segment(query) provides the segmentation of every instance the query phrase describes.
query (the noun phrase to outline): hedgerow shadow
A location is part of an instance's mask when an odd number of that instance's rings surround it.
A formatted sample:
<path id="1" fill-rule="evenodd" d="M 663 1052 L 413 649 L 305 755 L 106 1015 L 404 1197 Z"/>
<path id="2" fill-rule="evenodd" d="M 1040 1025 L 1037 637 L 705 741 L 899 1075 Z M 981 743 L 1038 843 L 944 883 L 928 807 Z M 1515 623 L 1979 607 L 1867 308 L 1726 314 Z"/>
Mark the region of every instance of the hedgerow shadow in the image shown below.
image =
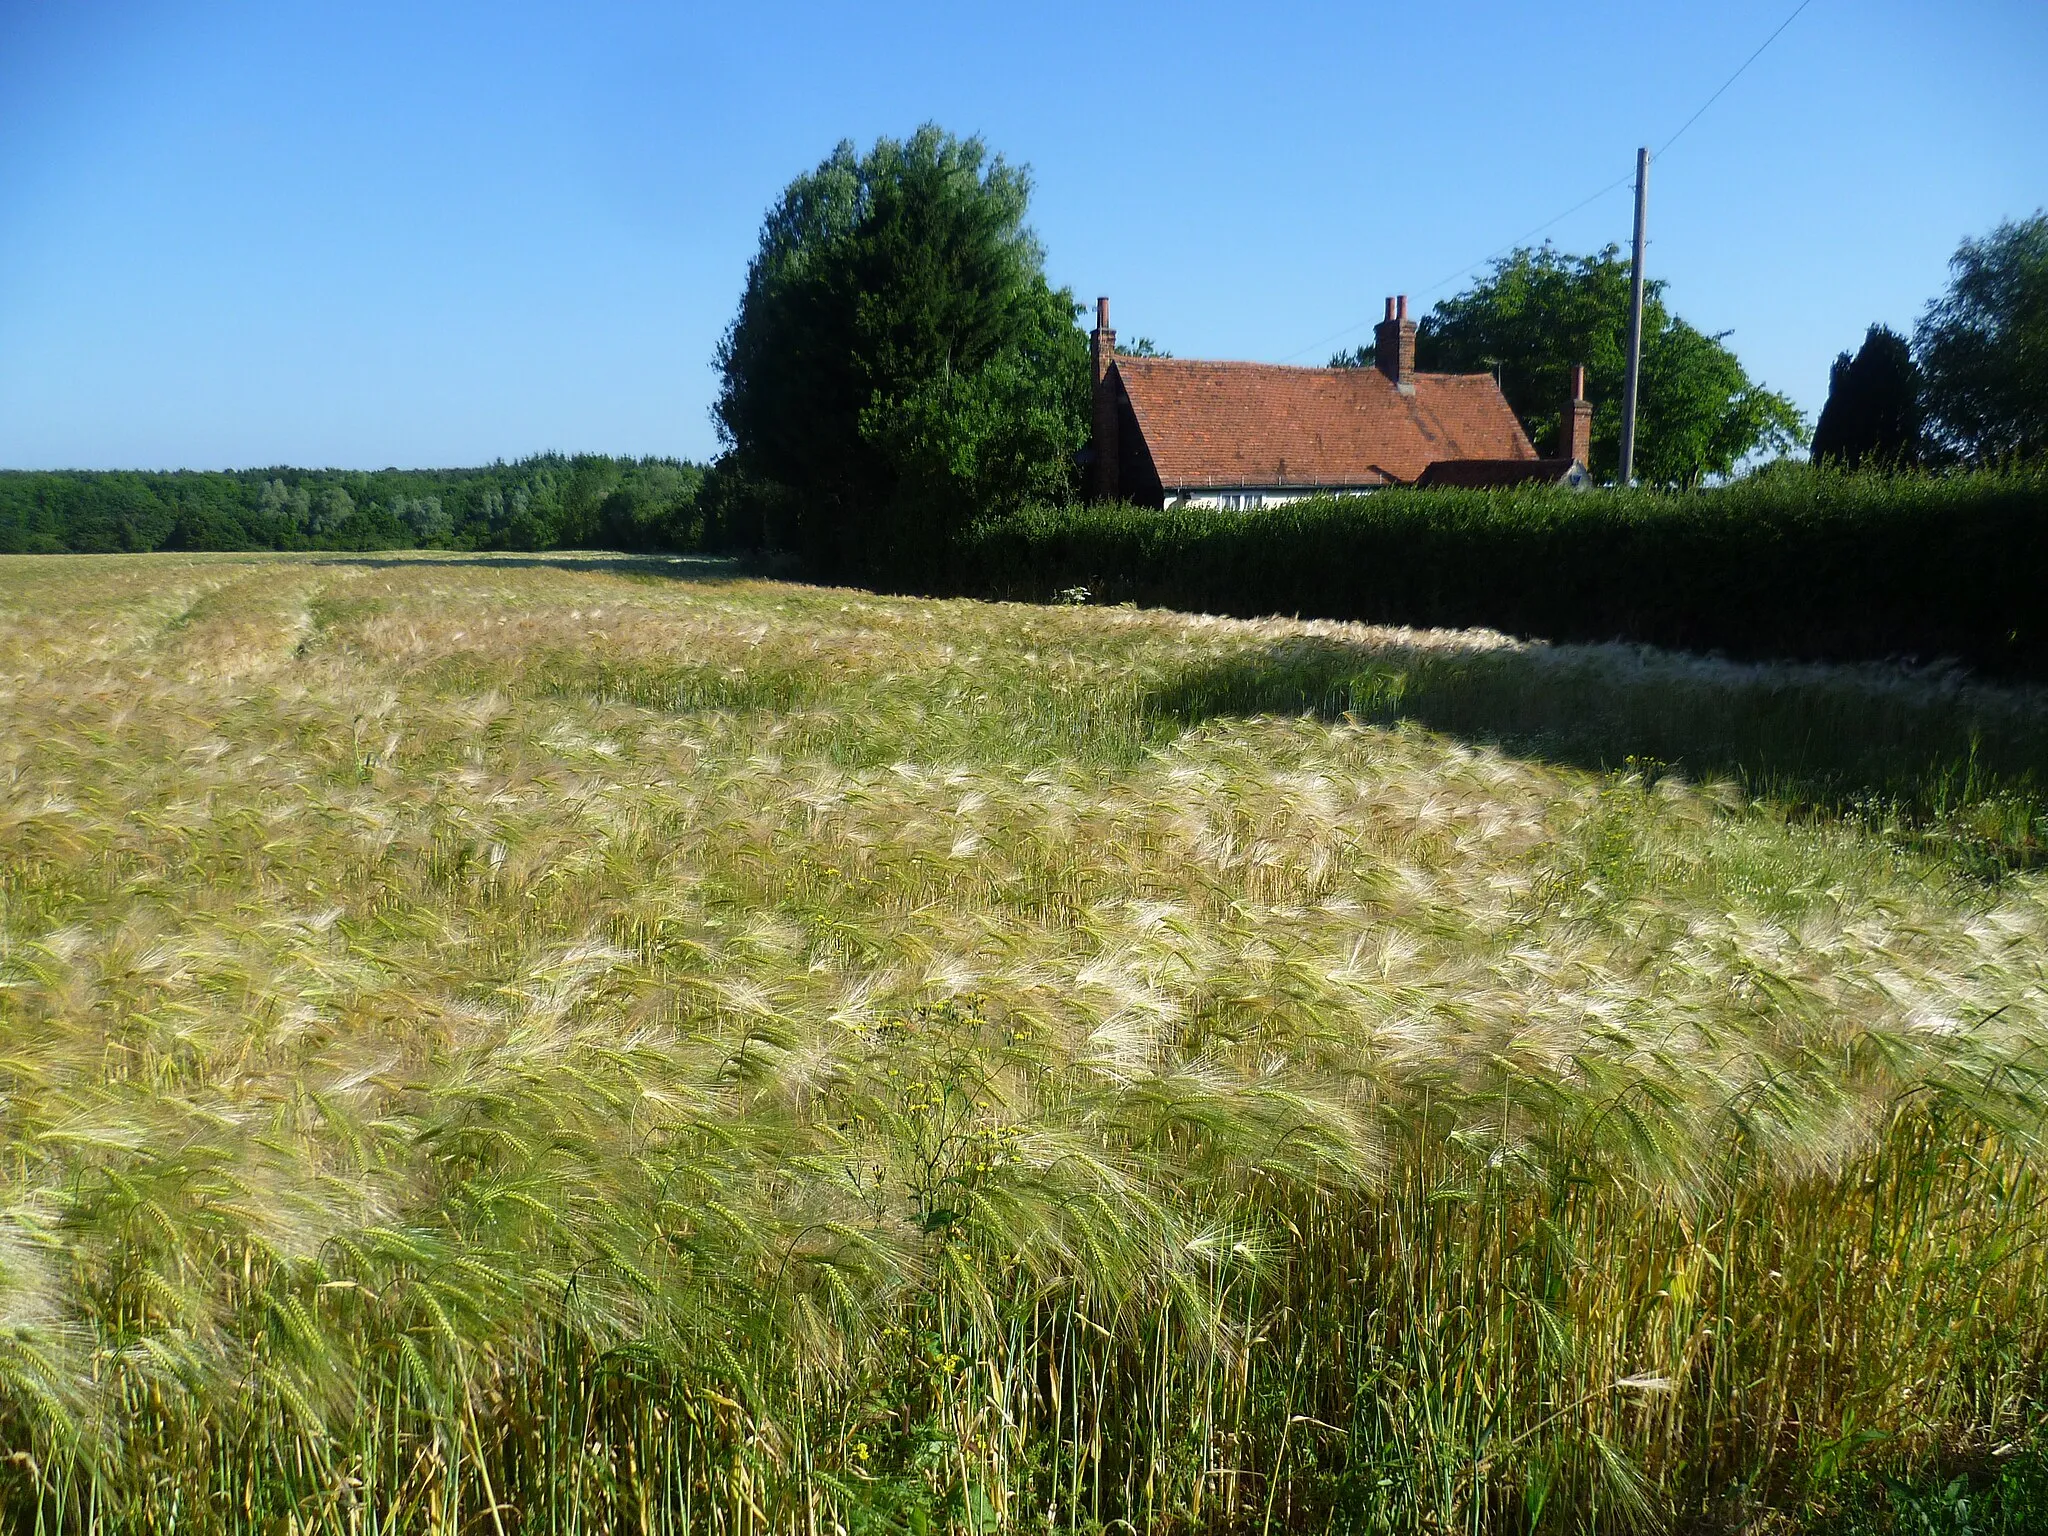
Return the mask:
<path id="1" fill-rule="evenodd" d="M 1465 645 L 1433 638 L 1377 643 L 1312 636 L 1278 641 L 1185 669 L 1146 693 L 1139 708 L 1155 730 L 1178 730 L 1221 715 L 1306 714 L 1384 724 L 1406 721 L 1523 755 L 1594 770 L 1724 780 L 1796 817 L 1847 816 L 1984 874 L 2048 864 L 2048 689 L 1989 687 L 1956 673 L 1873 665 L 1746 664 L 1625 645 Z"/>
<path id="2" fill-rule="evenodd" d="M 353 566 L 371 569 L 457 567 L 484 567 L 506 569 L 548 568 L 693 583 L 728 582 L 749 574 L 740 560 L 715 556 L 650 554 L 504 553 L 424 552 L 383 556 L 368 554 L 308 555 L 310 563 Z"/>

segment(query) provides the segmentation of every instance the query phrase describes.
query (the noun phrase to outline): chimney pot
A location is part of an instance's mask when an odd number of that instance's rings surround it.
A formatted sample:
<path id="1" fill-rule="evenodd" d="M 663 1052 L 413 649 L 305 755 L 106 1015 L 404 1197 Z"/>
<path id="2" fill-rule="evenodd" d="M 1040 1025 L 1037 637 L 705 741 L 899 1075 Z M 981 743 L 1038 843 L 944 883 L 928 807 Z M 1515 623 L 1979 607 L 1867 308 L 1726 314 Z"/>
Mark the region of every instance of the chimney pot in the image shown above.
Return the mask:
<path id="1" fill-rule="evenodd" d="M 1412 395 L 1414 391 L 1416 325 L 1408 317 L 1406 295 L 1387 298 L 1386 318 L 1375 328 L 1375 353 L 1377 366 L 1401 394 Z"/>
<path id="2" fill-rule="evenodd" d="M 1560 425 L 1558 456 L 1584 467 L 1590 467 L 1593 408 L 1584 397 L 1584 365 L 1573 365 L 1571 372 L 1571 395 L 1564 408 Z"/>
<path id="3" fill-rule="evenodd" d="M 1090 337 L 1092 378 L 1092 445 L 1095 458 L 1091 467 L 1090 488 L 1096 500 L 1115 500 L 1119 493 L 1120 413 L 1114 385 L 1110 376 L 1115 359 L 1116 334 L 1109 324 L 1109 298 L 1101 295 L 1097 305 L 1097 325 Z"/>

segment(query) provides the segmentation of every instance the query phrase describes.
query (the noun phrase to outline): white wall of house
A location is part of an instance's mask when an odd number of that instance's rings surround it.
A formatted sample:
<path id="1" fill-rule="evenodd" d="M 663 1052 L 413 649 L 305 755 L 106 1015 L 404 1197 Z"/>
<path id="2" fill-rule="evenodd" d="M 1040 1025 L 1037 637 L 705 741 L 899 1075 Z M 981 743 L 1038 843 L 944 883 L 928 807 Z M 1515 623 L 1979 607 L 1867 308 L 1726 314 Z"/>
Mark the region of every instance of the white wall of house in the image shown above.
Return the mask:
<path id="1" fill-rule="evenodd" d="M 1168 492 L 1165 503 L 1169 507 L 1185 507 L 1224 510 L 1246 510 L 1284 505 L 1314 496 L 1369 494 L 1375 487 L 1310 488 L 1291 486 L 1282 487 L 1203 488 Z"/>

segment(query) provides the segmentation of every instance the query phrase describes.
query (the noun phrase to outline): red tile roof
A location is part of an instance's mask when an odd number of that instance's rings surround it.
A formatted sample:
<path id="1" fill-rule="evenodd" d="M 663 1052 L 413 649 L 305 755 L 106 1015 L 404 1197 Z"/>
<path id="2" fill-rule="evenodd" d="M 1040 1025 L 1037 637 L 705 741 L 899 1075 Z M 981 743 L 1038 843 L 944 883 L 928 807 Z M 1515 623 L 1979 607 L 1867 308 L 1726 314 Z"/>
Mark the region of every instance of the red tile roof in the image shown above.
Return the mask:
<path id="1" fill-rule="evenodd" d="M 1405 396 L 1376 368 L 1307 368 L 1249 363 L 1118 357 L 1115 365 L 1165 491 L 1210 487 L 1360 487 L 1416 480 L 1430 464 L 1447 459 L 1534 459 L 1534 450 L 1491 374 L 1415 374 L 1415 393 Z"/>

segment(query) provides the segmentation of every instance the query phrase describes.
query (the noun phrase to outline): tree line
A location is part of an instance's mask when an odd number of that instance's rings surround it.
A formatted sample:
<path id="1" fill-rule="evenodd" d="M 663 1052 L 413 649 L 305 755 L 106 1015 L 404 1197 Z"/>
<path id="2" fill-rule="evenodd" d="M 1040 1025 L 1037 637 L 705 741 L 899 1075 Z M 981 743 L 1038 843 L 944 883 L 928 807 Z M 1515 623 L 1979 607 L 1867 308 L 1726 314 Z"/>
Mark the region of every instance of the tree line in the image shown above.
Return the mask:
<path id="1" fill-rule="evenodd" d="M 549 454 L 475 469 L 350 471 L 278 468 L 225 472 L 0 472 L 0 552 L 134 552 L 164 549 L 208 550 L 424 548 L 522 550 L 587 547 L 645 550 L 694 548 L 704 539 L 703 468 L 679 459 Z"/>

